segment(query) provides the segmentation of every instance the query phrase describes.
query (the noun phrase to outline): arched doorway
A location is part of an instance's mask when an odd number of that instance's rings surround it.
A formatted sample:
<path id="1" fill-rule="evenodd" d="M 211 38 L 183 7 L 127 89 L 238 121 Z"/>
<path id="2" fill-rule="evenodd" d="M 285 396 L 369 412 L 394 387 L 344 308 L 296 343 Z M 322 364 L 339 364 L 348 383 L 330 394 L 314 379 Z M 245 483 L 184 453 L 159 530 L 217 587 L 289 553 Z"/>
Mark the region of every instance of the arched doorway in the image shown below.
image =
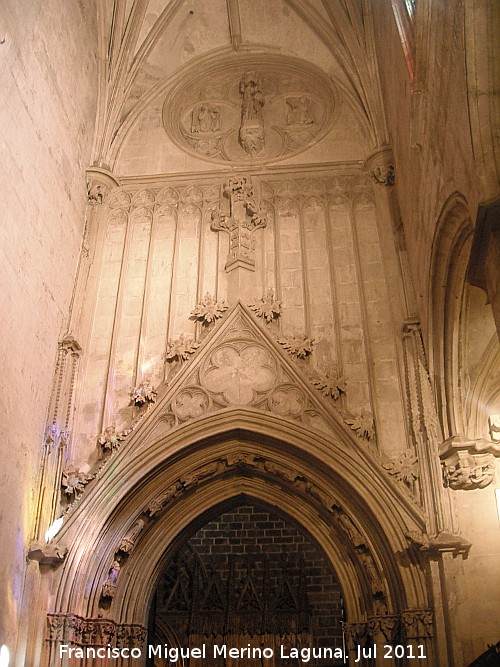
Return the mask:
<path id="1" fill-rule="evenodd" d="M 346 663 L 342 627 L 344 612 L 340 584 L 326 556 L 304 528 L 277 508 L 242 494 L 214 508 L 199 519 L 188 529 L 185 541 L 172 556 L 160 578 L 153 601 L 149 619 L 148 645 L 152 646 L 147 665 L 162 667 L 179 652 L 185 656 L 183 664 L 193 664 L 190 651 L 201 647 L 205 655 L 204 664 L 222 667 L 232 661 L 228 652 L 231 648 L 243 653 L 238 663 L 258 667 L 263 664 L 280 667 L 299 665 L 310 652 L 313 656 L 311 664 L 342 665 Z M 164 643 L 175 650 L 169 654 Z"/>
<path id="2" fill-rule="evenodd" d="M 360 465 L 353 453 L 337 446 L 322 434 L 297 425 L 292 430 L 286 421 L 241 408 L 185 426 L 167 439 L 143 442 L 141 455 L 123 458 L 107 468 L 64 525 L 57 539 L 71 546 L 63 567 L 55 574 L 53 603 L 41 666 L 79 667 L 82 662 L 60 662 L 60 646 L 120 646 L 140 648 L 142 661 L 123 660 L 120 667 L 146 665 L 148 619 L 162 575 L 195 526 L 202 526 L 224 507 L 234 506 L 244 497 L 278 511 L 301 525 L 324 554 L 337 575 L 345 601 L 348 650 L 353 661 L 360 647 L 403 641 L 414 646 L 421 645 L 433 665 L 432 619 L 424 570 L 409 545 L 404 533 L 420 528 L 420 519 L 376 470 Z M 116 559 L 121 560 L 112 598 L 103 600 L 106 584 Z M 172 641 L 173 633 L 164 632 L 167 643 Z M 164 448 L 168 445 L 171 455 L 165 459 Z M 397 514 L 392 510 L 397 502 L 401 511 Z"/>

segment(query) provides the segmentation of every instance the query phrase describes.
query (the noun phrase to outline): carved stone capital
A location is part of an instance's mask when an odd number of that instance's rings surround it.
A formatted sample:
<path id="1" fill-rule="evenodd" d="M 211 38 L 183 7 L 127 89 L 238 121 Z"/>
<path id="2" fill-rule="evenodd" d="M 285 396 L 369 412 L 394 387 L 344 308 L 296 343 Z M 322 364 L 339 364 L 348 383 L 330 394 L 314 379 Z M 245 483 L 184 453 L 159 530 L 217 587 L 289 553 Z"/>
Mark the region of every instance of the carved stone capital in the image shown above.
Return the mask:
<path id="1" fill-rule="evenodd" d="M 433 626 L 433 615 L 431 609 L 409 609 L 401 613 L 401 629 L 405 640 L 430 638 L 434 635 Z"/>
<path id="2" fill-rule="evenodd" d="M 388 643 L 392 643 L 397 641 L 400 633 L 401 621 L 400 617 L 396 614 L 388 614 L 378 616 L 370 617 L 368 621 L 368 628 L 370 635 L 374 641 L 383 641 Z"/>
<path id="3" fill-rule="evenodd" d="M 52 613 L 47 615 L 47 640 L 64 642 L 79 646 L 108 646 L 120 648 L 138 648 L 142 649 L 146 640 L 147 632 L 143 626 L 138 624 L 120 624 L 111 619 L 101 618 L 93 618 L 87 619 L 71 613 Z"/>
<path id="4" fill-rule="evenodd" d="M 363 166 L 377 185 L 393 186 L 395 181 L 395 172 L 394 159 L 392 149 L 390 146 L 382 146 L 374 151 L 366 160 Z"/>
<path id="5" fill-rule="evenodd" d="M 443 477 L 444 485 L 455 490 L 463 489 L 468 490 L 480 488 L 484 488 L 490 484 L 493 480 L 495 472 L 495 460 L 493 455 L 488 453 L 484 454 L 470 454 L 465 451 L 459 451 L 454 454 L 443 461 Z"/>
<path id="6" fill-rule="evenodd" d="M 87 183 L 87 203 L 92 206 L 102 204 L 108 193 L 115 187 L 119 187 L 119 181 L 108 170 L 93 166 L 86 169 Z"/>
<path id="7" fill-rule="evenodd" d="M 439 451 L 442 464 L 444 485 L 455 490 L 484 488 L 492 482 L 495 474 L 495 455 L 500 455 L 500 444 L 483 439 L 477 440 L 468 439 L 461 436 L 454 436 L 444 441 L 440 446 Z"/>
<path id="8" fill-rule="evenodd" d="M 42 565 L 56 566 L 63 561 L 66 556 L 68 550 L 65 546 L 54 544 L 47 544 L 33 543 L 28 552 L 28 557 L 30 560 L 37 561 Z"/>
<path id="9" fill-rule="evenodd" d="M 350 650 L 355 650 L 359 646 L 364 646 L 370 637 L 369 621 L 364 621 L 362 622 L 348 622 L 344 623 L 344 630 L 348 646 Z"/>

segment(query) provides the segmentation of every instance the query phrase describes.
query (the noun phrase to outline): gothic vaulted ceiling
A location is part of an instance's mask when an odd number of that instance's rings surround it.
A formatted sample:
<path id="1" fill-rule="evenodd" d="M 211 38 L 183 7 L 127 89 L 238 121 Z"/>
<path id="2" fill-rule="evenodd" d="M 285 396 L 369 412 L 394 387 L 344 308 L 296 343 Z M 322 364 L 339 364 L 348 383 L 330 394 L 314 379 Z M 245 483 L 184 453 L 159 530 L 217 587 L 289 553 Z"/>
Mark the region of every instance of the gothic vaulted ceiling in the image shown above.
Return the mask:
<path id="1" fill-rule="evenodd" d="M 233 165 L 257 164 L 288 159 L 305 151 L 305 163 L 362 159 L 374 148 L 386 140 L 368 0 L 153 0 L 99 0 L 100 70 L 100 102 L 93 163 L 126 175 L 186 170 L 187 164 L 199 170 L 229 163 Z M 258 88 L 265 102 L 266 146 L 259 144 L 259 127 L 245 127 L 243 140 L 239 126 L 243 78 L 251 74 L 258 80 L 250 84 Z M 164 153 L 156 151 L 158 144 L 164 145 Z M 326 136 L 334 128 L 335 138 Z M 149 140 L 148 160 L 144 152 Z"/>

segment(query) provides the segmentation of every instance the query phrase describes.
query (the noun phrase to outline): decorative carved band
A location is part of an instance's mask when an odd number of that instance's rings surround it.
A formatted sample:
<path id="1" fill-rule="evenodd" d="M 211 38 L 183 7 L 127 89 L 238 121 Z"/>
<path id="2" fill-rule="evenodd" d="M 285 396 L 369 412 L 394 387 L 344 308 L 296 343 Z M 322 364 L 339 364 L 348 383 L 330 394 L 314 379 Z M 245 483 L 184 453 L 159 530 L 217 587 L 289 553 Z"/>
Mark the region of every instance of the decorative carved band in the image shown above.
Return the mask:
<path id="1" fill-rule="evenodd" d="M 369 642 L 384 641 L 390 643 L 398 641 L 417 640 L 432 638 L 434 633 L 433 626 L 433 617 L 431 609 L 414 609 L 406 610 L 399 614 L 388 614 L 373 616 L 364 621 L 348 622 L 344 623 L 344 629 L 349 648 L 353 650 L 359 646 L 364 646 Z"/>
<path id="2" fill-rule="evenodd" d="M 47 617 L 48 625 L 47 640 L 65 642 L 80 646 L 109 646 L 119 648 L 143 648 L 147 635 L 147 630 L 140 624 L 120 624 L 111 619 L 87 619 L 70 613 L 66 614 L 49 613 Z"/>

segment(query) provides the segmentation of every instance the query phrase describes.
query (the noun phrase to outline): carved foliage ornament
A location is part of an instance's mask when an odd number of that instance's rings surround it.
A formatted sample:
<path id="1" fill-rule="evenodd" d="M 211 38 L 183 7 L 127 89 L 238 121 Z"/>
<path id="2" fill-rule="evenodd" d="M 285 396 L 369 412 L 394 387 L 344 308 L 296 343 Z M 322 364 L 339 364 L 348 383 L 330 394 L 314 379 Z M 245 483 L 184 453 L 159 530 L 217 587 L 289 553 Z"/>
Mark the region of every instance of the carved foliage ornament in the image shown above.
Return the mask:
<path id="1" fill-rule="evenodd" d="M 223 316 L 223 313 L 228 309 L 228 305 L 225 300 L 218 302 L 214 296 L 207 292 L 202 300 L 195 307 L 191 313 L 191 318 L 201 322 L 203 325 L 208 326 Z"/>
<path id="2" fill-rule="evenodd" d="M 199 343 L 195 342 L 192 338 L 186 337 L 182 333 L 179 338 L 174 340 L 168 340 L 165 358 L 167 362 L 183 362 L 189 359 L 189 356 L 194 353 L 199 346 Z"/>
<path id="3" fill-rule="evenodd" d="M 143 382 L 131 392 L 131 399 L 133 404 L 137 407 L 143 407 L 144 405 L 156 403 L 157 392 L 154 387 L 151 386 L 149 380 L 146 380 Z"/>
<path id="4" fill-rule="evenodd" d="M 75 497 L 83 492 L 85 487 L 96 475 L 77 469 L 71 462 L 64 470 L 62 474 L 62 479 L 61 483 L 65 494 L 70 497 L 75 496 Z"/>
<path id="5" fill-rule="evenodd" d="M 268 324 L 279 318 L 281 314 L 282 302 L 275 299 L 274 290 L 271 288 L 267 290 L 266 296 L 259 300 L 254 301 L 248 304 L 250 309 L 259 317 L 263 319 Z"/>
<path id="6" fill-rule="evenodd" d="M 344 420 L 356 434 L 359 438 L 363 438 L 367 440 L 375 440 L 375 431 L 374 427 L 373 416 L 363 409 L 359 415 L 346 416 Z"/>
<path id="7" fill-rule="evenodd" d="M 415 485 L 420 476 L 420 472 L 418 458 L 412 449 L 407 449 L 392 456 L 390 461 L 382 463 L 383 468 L 398 482 L 402 484 L 413 493 L 415 490 Z"/>
<path id="8" fill-rule="evenodd" d="M 121 443 L 126 437 L 130 431 L 126 430 L 121 432 L 116 432 L 116 427 L 112 425 L 106 428 L 101 434 L 98 438 L 98 443 L 101 447 L 103 451 L 108 452 L 112 452 L 119 449 Z"/>
<path id="9" fill-rule="evenodd" d="M 286 336 L 278 339 L 278 343 L 292 356 L 296 357 L 298 359 L 305 359 L 311 355 L 313 351 L 314 339 L 311 339 L 306 336 L 301 337 L 297 336 Z"/>
<path id="10" fill-rule="evenodd" d="M 325 374 L 313 379 L 312 384 L 326 397 L 330 397 L 334 400 L 338 400 L 342 394 L 345 394 L 347 389 L 347 384 L 346 379 L 334 373 L 330 375 Z"/>

